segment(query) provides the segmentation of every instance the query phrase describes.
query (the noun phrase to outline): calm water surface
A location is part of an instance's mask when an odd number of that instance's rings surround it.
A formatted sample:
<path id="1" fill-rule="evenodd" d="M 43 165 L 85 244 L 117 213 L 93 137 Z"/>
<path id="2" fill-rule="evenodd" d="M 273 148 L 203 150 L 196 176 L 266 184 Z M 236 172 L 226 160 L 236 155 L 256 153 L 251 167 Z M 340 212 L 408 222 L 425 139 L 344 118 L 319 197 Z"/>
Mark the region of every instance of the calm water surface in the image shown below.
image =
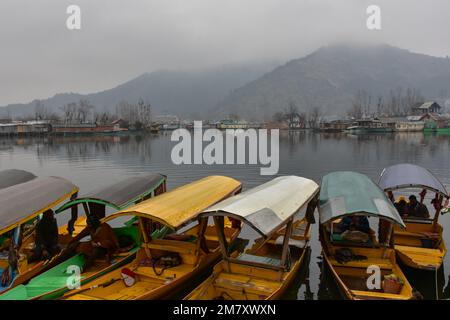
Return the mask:
<path id="1" fill-rule="evenodd" d="M 259 175 L 259 165 L 245 166 L 226 165 L 220 166 L 190 165 L 177 166 L 172 164 L 170 157 L 171 150 L 174 144 L 170 140 L 170 132 L 157 135 L 95 136 L 33 138 L 0 138 L 0 170 L 15 168 L 27 170 L 41 176 L 52 175 L 65 177 L 79 186 L 82 193 L 88 192 L 97 187 L 113 183 L 126 177 L 144 172 L 158 172 L 168 175 L 168 188 L 174 188 L 205 176 L 215 174 L 228 175 L 241 181 L 245 189 L 256 186 L 274 177 Z M 313 179 L 319 183 L 322 176 L 332 171 L 341 170 L 352 170 L 366 174 L 376 181 L 382 169 L 387 166 L 404 162 L 414 163 L 426 167 L 438 176 L 445 185 L 450 186 L 450 136 L 426 135 L 422 133 L 373 135 L 357 136 L 345 134 L 317 134 L 310 132 L 280 132 L 280 166 L 279 175 L 296 175 Z M 291 299 L 336 299 L 341 298 L 328 272 L 322 271 L 320 255 L 321 251 L 316 223 L 313 227 L 311 246 L 305 266 L 298 276 L 295 284 L 285 298 Z M 450 268 L 450 255 L 446 256 L 444 268 L 437 273 L 405 270 L 410 281 L 427 299 L 450 298 L 450 293 L 447 288 Z M 446 243 L 450 245 L 450 215 L 443 215 L 440 221 L 444 226 Z"/>

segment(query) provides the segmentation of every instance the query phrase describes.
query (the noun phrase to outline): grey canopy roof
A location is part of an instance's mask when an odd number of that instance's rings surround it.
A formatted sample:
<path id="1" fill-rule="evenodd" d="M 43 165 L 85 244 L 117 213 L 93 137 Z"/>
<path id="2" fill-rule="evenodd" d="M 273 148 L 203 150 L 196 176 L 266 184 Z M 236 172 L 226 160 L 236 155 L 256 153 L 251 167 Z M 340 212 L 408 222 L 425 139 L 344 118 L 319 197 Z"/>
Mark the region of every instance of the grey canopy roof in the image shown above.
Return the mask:
<path id="1" fill-rule="evenodd" d="M 442 194 L 447 197 L 449 197 L 447 190 L 444 186 L 431 172 L 424 168 L 413 164 L 403 163 L 405 164 L 397 164 L 384 169 L 381 174 L 379 182 L 379 187 L 386 191 L 407 188 L 412 188 L 417 187 L 429 189 Z"/>
<path id="2" fill-rule="evenodd" d="M 274 232 L 297 212 L 301 208 L 309 202 L 319 192 L 319 187 L 317 183 L 311 180 L 305 178 L 294 176 L 278 177 L 268 182 L 222 201 L 204 211 L 200 216 L 230 216 L 243 220 L 264 236 L 268 236 Z"/>
<path id="3" fill-rule="evenodd" d="M 61 212 L 71 207 L 80 203 L 88 203 L 90 202 L 97 203 L 112 207 L 118 210 L 124 209 L 124 208 L 151 193 L 165 181 L 166 177 L 160 174 L 151 173 L 127 178 L 108 186 L 99 188 L 87 194 L 70 201 L 57 209 L 57 213 Z"/>
<path id="4" fill-rule="evenodd" d="M 6 188 L 0 190 L 0 233 L 4 233 L 29 220 L 50 208 L 55 206 L 69 197 L 78 191 L 78 187 L 69 181 L 59 177 L 39 177 L 24 183 L 19 184 Z"/>
<path id="5" fill-rule="evenodd" d="M 15 169 L 9 169 L 7 170 L 0 171 L 0 189 L 6 188 L 11 186 L 29 181 L 37 177 L 33 174 L 27 171 Z"/>

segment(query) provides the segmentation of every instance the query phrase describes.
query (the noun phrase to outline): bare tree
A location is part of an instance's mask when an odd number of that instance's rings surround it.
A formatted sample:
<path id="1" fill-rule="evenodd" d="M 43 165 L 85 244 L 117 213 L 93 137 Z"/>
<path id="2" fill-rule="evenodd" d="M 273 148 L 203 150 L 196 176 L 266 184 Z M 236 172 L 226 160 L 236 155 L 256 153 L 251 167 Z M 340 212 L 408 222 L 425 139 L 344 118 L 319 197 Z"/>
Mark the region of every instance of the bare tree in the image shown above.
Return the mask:
<path id="1" fill-rule="evenodd" d="M 143 127 L 145 128 L 150 126 L 152 117 L 151 116 L 151 106 L 149 102 L 145 102 L 140 98 L 137 104 L 131 104 L 125 101 L 122 101 L 117 105 L 116 110 L 117 115 L 122 119 L 132 125 L 139 128 Z"/>
<path id="2" fill-rule="evenodd" d="M 317 128 L 318 125 L 322 117 L 322 112 L 320 107 L 316 106 L 314 107 L 313 107 L 308 115 L 308 122 L 309 128 Z"/>
<path id="3" fill-rule="evenodd" d="M 71 102 L 67 104 L 60 108 L 63 113 L 63 120 L 65 124 L 72 123 L 75 119 L 75 117 L 77 113 L 77 104 L 73 102 Z"/>
<path id="4" fill-rule="evenodd" d="M 48 113 L 49 113 L 47 108 L 43 103 L 41 100 L 36 100 L 34 108 L 35 116 L 35 120 L 43 120 L 48 118 Z"/>
<path id="5" fill-rule="evenodd" d="M 94 108 L 90 103 L 88 100 L 81 99 L 79 102 L 77 110 L 77 120 L 81 123 L 86 123 L 91 113 Z"/>

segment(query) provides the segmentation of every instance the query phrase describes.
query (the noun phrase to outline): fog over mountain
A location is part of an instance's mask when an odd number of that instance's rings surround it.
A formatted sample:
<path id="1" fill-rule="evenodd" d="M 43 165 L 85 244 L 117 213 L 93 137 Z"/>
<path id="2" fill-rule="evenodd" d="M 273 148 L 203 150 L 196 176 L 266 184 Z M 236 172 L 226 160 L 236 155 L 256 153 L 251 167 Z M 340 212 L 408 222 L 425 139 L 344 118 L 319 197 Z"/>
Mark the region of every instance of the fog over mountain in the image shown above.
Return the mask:
<path id="1" fill-rule="evenodd" d="M 141 98 L 151 103 L 154 114 L 176 114 L 189 119 L 222 118 L 234 114 L 249 120 L 270 119 L 275 112 L 285 110 L 292 101 L 302 110 L 306 112 L 314 107 L 320 107 L 324 115 L 342 115 L 350 107 L 352 99 L 358 90 L 365 90 L 374 100 L 379 96 L 387 96 L 391 90 L 404 89 L 418 89 L 425 99 L 446 98 L 450 95 L 450 59 L 419 54 L 387 45 L 358 45 L 343 44 L 324 47 L 304 57 L 290 61 L 275 68 L 274 64 L 262 64 L 216 68 L 205 71 L 162 71 L 147 73 L 114 88 L 100 92 L 84 95 L 73 93 L 58 94 L 41 102 L 51 110 L 58 112 L 63 105 L 83 99 L 88 100 L 99 112 L 105 110 L 115 112 L 116 105 L 122 101 L 133 103 Z M 10 105 L 0 110 L 0 115 L 8 113 L 12 116 L 33 115 L 35 102 L 23 104 Z"/>
<path id="2" fill-rule="evenodd" d="M 96 112 L 108 111 L 114 113 L 118 104 L 123 101 L 134 103 L 141 98 L 153 105 L 153 114 L 175 114 L 185 117 L 204 118 L 204 112 L 214 107 L 234 89 L 254 80 L 275 67 L 275 62 L 265 63 L 229 66 L 199 71 L 159 71 L 143 74 L 114 88 L 100 92 L 82 95 L 77 93 L 62 93 L 41 101 L 49 111 L 60 113 L 63 106 L 71 102 L 77 102 L 81 99 L 86 99 L 94 106 Z M 13 117 L 33 115 L 36 101 L 21 104 L 12 104 L 0 109 L 0 115 L 9 114 Z"/>
<path id="3" fill-rule="evenodd" d="M 300 110 L 307 111 L 314 107 L 320 107 L 324 114 L 333 115 L 344 114 L 351 105 L 351 101 L 358 90 L 364 90 L 371 96 L 373 101 L 379 96 L 386 97 L 392 89 L 394 91 L 401 87 L 404 91 L 408 88 L 417 89 L 426 99 L 439 98 L 447 98 L 450 94 L 450 58 L 439 58 L 416 53 L 386 45 L 337 45 L 324 47 L 305 57 L 290 61 L 258 79 L 249 83 L 233 92 L 218 105 L 217 115 L 236 114 L 248 119 L 256 117 L 268 119 L 276 112 L 287 108 L 290 102 L 294 102 Z"/>

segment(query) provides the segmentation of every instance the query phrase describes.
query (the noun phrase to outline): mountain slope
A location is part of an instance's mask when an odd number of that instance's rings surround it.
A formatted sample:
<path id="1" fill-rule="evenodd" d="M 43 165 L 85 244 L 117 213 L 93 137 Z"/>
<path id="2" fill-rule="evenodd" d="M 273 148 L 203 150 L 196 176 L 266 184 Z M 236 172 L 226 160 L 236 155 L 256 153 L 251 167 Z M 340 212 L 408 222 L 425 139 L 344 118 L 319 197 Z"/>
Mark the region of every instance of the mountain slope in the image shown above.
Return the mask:
<path id="1" fill-rule="evenodd" d="M 152 104 L 154 114 L 160 114 L 165 113 L 176 114 L 187 117 L 199 117 L 204 116 L 205 112 L 216 106 L 231 90 L 257 78 L 274 67 L 273 63 L 260 64 L 237 66 L 230 66 L 202 71 L 183 72 L 167 71 L 160 71 L 144 74 L 123 84 L 111 89 L 100 92 L 85 95 L 74 93 L 58 94 L 41 102 L 50 110 L 60 113 L 60 108 L 69 102 L 77 102 L 81 99 L 86 99 L 99 111 L 107 110 L 115 113 L 116 105 L 122 101 L 135 102 L 140 98 L 148 101 Z M 8 105 L 4 108 L 0 108 L 0 116 L 8 113 L 13 116 L 34 115 L 35 101 L 29 103 Z"/>
<path id="2" fill-rule="evenodd" d="M 437 97 L 442 91 L 450 93 L 450 59 L 432 57 L 385 45 L 364 46 L 337 45 L 322 48 L 303 58 L 291 61 L 256 80 L 249 83 L 231 93 L 218 106 L 217 116 L 223 116 L 229 114 L 237 114 L 245 118 L 270 118 L 275 112 L 284 110 L 292 100 L 302 110 L 308 111 L 313 107 L 317 106 L 330 115 L 342 114 L 349 108 L 354 95 L 359 89 L 366 90 L 375 100 L 378 95 L 388 96 L 390 90 L 395 90 L 399 87 L 419 89 L 426 98 Z"/>

